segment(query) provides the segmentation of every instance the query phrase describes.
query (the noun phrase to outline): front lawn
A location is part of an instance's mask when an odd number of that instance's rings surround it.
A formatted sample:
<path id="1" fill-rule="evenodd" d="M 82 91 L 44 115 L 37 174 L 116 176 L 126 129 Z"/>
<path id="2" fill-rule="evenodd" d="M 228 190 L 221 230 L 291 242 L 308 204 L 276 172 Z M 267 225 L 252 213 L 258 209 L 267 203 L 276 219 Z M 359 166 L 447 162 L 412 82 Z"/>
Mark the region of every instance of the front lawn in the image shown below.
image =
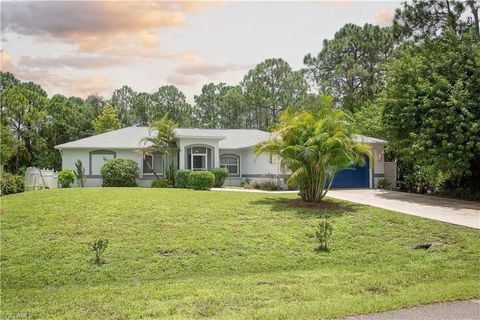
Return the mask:
<path id="1" fill-rule="evenodd" d="M 359 205 L 344 203 L 327 211 L 288 208 L 286 201 L 296 195 L 135 188 L 79 188 L 34 191 L 3 197 L 1 220 L 1 260 L 2 314 L 27 316 L 33 318 L 81 319 L 190 318 L 204 317 L 244 319 L 310 319 L 327 318 L 379 311 L 440 301 L 480 297 L 480 231 Z M 330 252 L 316 252 L 315 227 L 320 215 L 327 215 L 335 227 Z M 108 238 L 110 242 L 104 256 L 107 263 L 100 267 L 89 262 L 94 257 L 88 246 L 98 238 Z M 422 242 L 436 242 L 441 244 L 426 250 L 414 250 L 412 246 Z"/>

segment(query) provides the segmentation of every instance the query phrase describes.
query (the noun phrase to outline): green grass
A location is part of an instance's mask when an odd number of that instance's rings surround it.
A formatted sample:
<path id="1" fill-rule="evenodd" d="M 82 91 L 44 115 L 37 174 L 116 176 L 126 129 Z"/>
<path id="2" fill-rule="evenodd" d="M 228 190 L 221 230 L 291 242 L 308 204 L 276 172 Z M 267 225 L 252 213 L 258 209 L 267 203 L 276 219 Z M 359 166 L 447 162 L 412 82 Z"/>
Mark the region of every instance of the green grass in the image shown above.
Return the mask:
<path id="1" fill-rule="evenodd" d="M 440 301 L 480 297 L 480 231 L 359 205 L 342 203 L 341 209 L 334 211 L 318 211 L 288 208 L 278 198 L 294 198 L 296 195 L 130 188 L 85 188 L 34 191 L 3 197 L 1 220 L 1 260 L 2 314 L 20 314 L 43 319 L 111 319 L 200 318 L 205 317 L 238 319 L 319 319 L 373 312 Z M 330 252 L 317 252 L 314 232 L 320 215 L 328 215 L 335 228 Z M 108 238 L 110 242 L 104 256 L 107 262 L 100 267 L 88 262 L 94 257 L 88 246 L 97 238 Z M 413 250 L 412 245 L 425 241 L 438 242 L 445 244 L 428 250 Z"/>

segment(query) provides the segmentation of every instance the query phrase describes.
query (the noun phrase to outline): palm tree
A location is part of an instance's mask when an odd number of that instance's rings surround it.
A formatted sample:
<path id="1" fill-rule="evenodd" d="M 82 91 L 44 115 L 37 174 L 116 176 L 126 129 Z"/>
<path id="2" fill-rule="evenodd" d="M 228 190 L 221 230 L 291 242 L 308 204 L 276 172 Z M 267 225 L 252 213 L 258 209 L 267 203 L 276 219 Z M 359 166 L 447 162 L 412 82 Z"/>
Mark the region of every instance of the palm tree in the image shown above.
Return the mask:
<path id="1" fill-rule="evenodd" d="M 150 126 L 149 131 L 149 136 L 141 139 L 139 143 L 141 146 L 136 150 L 137 154 L 141 155 L 144 160 L 156 153 L 164 154 L 168 154 L 174 147 L 175 129 L 178 125 L 176 123 L 168 118 L 168 114 L 161 118 L 161 119 L 156 121 Z M 152 166 L 147 160 L 145 162 L 158 181 L 160 178 Z"/>
<path id="2" fill-rule="evenodd" d="M 300 190 L 300 195 L 305 202 L 320 202 L 328 191 L 337 172 L 357 164 L 365 166 L 365 155 L 371 156 L 371 152 L 368 146 L 354 142 L 348 116 L 343 111 L 333 108 L 329 105 L 325 105 L 315 114 L 306 112 L 296 113 L 287 108 L 280 118 L 280 123 L 272 133 L 269 140 L 257 144 L 254 148 L 255 155 L 265 153 L 280 156 L 282 171 L 290 170 L 291 174 L 287 182 L 298 185 Z"/>

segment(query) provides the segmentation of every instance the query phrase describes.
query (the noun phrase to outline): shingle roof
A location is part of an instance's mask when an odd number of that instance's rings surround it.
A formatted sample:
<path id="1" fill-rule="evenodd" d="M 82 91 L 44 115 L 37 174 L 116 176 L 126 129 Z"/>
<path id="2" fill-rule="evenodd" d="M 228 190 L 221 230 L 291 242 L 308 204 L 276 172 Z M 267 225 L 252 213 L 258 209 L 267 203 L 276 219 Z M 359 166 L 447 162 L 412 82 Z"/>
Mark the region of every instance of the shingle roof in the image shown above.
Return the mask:
<path id="1" fill-rule="evenodd" d="M 218 140 L 220 149 L 241 149 L 251 147 L 260 142 L 266 140 L 270 137 L 270 133 L 264 131 L 253 129 L 206 129 L 184 128 L 176 128 L 175 133 L 176 137 L 180 138 L 193 137 Z M 93 136 L 62 144 L 55 146 L 56 149 L 134 149 L 140 146 L 139 142 L 144 137 L 149 135 L 149 127 L 127 127 L 124 128 Z M 386 143 L 386 141 L 370 137 L 357 135 L 354 139 L 358 142 L 369 143 Z"/>

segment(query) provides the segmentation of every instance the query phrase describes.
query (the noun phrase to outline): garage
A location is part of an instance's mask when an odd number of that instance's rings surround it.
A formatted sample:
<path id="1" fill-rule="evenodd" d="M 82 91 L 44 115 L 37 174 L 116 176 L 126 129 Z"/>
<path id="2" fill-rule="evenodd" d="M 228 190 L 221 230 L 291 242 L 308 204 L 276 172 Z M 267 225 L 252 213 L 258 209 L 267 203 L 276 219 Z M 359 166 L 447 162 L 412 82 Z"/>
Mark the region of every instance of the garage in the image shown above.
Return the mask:
<path id="1" fill-rule="evenodd" d="M 343 170 L 337 173 L 333 181 L 331 188 L 369 188 L 370 184 L 370 169 L 369 160 L 366 156 L 366 162 L 365 166 L 360 166 L 358 165 L 348 169 Z"/>

